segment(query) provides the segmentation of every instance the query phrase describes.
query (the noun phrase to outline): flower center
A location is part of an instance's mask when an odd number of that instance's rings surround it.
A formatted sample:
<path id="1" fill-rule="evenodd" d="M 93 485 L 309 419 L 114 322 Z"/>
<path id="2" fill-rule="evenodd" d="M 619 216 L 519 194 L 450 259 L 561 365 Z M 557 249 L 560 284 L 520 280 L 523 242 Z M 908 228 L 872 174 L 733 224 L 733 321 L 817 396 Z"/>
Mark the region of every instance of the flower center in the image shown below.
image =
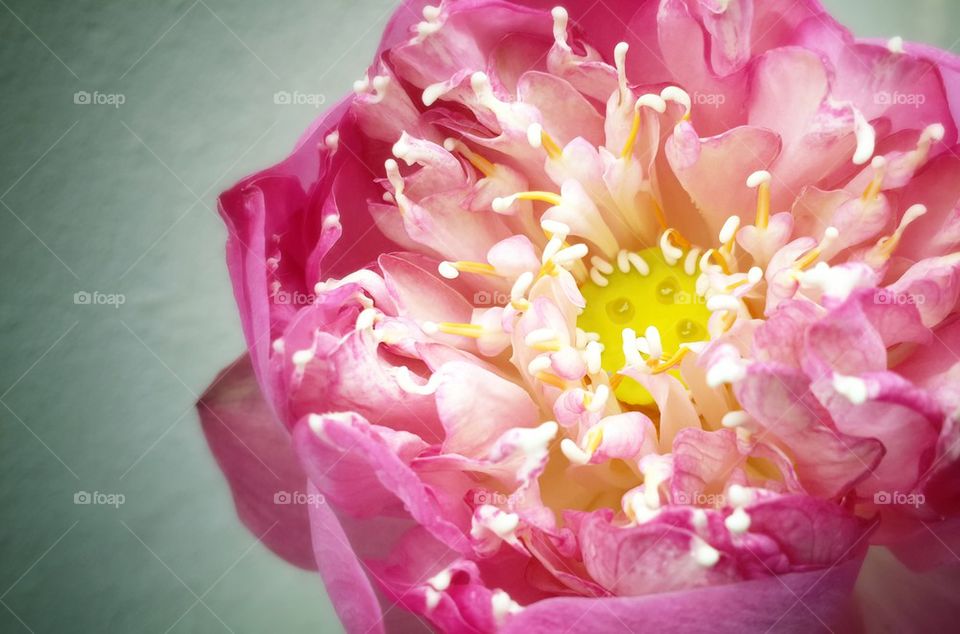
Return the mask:
<path id="1" fill-rule="evenodd" d="M 671 265 L 666 261 L 660 248 L 654 247 L 634 253 L 621 253 L 616 267 L 608 266 L 606 275 L 597 267 L 580 289 L 586 301 L 586 307 L 576 322 L 579 328 L 598 335 L 603 346 L 602 367 L 609 372 L 616 372 L 626 365 L 624 342 L 640 334 L 646 338 L 639 347 L 651 362 L 678 354 L 681 344 L 709 339 L 707 325 L 710 314 L 703 297 L 696 292 L 696 281 L 700 271 L 688 266 L 683 257 Z M 613 392 L 620 401 L 636 405 L 645 405 L 653 402 L 651 395 L 638 382 L 624 376 Z"/>

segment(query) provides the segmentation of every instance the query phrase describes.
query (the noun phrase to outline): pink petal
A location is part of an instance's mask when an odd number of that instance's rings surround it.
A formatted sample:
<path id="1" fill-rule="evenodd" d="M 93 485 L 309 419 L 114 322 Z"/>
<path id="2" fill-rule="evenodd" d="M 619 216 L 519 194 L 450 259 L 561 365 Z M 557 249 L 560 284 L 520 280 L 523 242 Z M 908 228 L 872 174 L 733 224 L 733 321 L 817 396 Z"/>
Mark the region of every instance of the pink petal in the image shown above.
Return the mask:
<path id="1" fill-rule="evenodd" d="M 307 505 L 292 503 L 294 497 L 306 493 L 306 478 L 295 457 L 289 434 L 270 409 L 258 388 L 249 357 L 243 356 L 222 372 L 199 400 L 197 404 L 201 424 L 208 443 L 230 486 L 239 517 L 249 530 L 281 557 L 303 568 L 315 568 L 311 545 Z"/>

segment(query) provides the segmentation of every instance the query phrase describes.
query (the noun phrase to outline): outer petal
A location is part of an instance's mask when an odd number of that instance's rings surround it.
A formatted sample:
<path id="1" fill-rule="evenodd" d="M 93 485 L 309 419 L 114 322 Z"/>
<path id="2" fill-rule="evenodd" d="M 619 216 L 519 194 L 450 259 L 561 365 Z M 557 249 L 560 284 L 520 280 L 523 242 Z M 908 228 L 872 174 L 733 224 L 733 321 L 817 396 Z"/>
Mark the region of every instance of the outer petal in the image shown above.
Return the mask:
<path id="1" fill-rule="evenodd" d="M 257 385 L 249 357 L 245 355 L 221 373 L 197 404 L 202 428 L 212 451 L 225 475 L 231 488 L 239 517 L 248 528 L 272 550 L 285 559 L 301 567 L 313 568 L 315 564 L 310 543 L 310 531 L 307 506 L 290 502 L 304 493 L 306 479 L 296 460 L 288 432 L 276 419 L 264 399 Z"/>
<path id="2" fill-rule="evenodd" d="M 770 631 L 801 634 L 822 628 L 824 622 L 835 625 L 843 619 L 860 564 L 860 560 L 852 560 L 824 571 L 785 574 L 778 577 L 706 588 L 629 598 L 555 598 L 536 603 L 510 619 L 503 630 L 504 634 L 545 634 L 564 631 L 573 634 L 608 631 L 699 633 L 706 631 L 724 634 Z"/>

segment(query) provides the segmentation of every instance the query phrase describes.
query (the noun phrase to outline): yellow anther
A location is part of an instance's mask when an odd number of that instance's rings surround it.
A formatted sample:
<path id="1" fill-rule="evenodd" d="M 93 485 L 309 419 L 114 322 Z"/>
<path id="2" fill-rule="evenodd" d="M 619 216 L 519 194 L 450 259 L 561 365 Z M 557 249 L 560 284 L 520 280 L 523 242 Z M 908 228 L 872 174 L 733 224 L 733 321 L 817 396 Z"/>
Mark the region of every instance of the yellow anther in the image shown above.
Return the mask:
<path id="1" fill-rule="evenodd" d="M 493 266 L 486 263 L 467 261 L 457 261 L 455 262 L 449 263 L 460 272 L 470 273 L 493 276 L 499 276 L 499 274 Z"/>
<path id="2" fill-rule="evenodd" d="M 719 266 L 724 274 L 730 275 L 732 271 L 728 260 L 721 251 L 711 248 L 706 251 L 701 261 L 708 262 L 712 260 Z"/>
<path id="3" fill-rule="evenodd" d="M 828 227 L 825 231 L 823 237 L 818 245 L 799 258 L 794 265 L 794 269 L 798 271 L 802 271 L 807 269 L 815 263 L 816 263 L 823 253 L 839 236 L 837 229 L 833 227 Z"/>
<path id="4" fill-rule="evenodd" d="M 885 173 L 886 161 L 881 155 L 873 159 L 872 166 L 875 171 L 875 175 L 862 194 L 861 199 L 864 202 L 869 202 L 876 199 L 882 189 Z"/>
<path id="5" fill-rule="evenodd" d="M 655 217 L 662 230 L 667 230 L 668 226 L 665 214 L 662 208 L 659 204 L 656 199 L 652 199 L 653 209 Z"/>
<path id="6" fill-rule="evenodd" d="M 653 374 L 658 374 L 663 373 L 671 369 L 680 363 L 689 351 L 689 348 L 685 347 L 680 347 L 671 357 L 664 361 L 660 362 L 652 360 L 648 360 L 648 365 L 650 365 Z"/>
<path id="7" fill-rule="evenodd" d="M 563 202 L 561 197 L 558 193 L 543 191 L 529 191 L 517 193 L 513 196 L 515 199 L 542 202 L 550 204 L 554 206 L 558 206 Z"/>
<path id="8" fill-rule="evenodd" d="M 597 426 L 588 431 L 585 439 L 586 443 L 585 451 L 590 455 L 596 452 L 603 440 L 603 432 L 601 427 Z"/>
<path id="9" fill-rule="evenodd" d="M 475 324 L 448 322 L 440 322 L 430 325 L 435 327 L 436 331 L 446 334 L 471 338 L 481 338 L 485 333 L 483 326 Z M 427 327 L 425 330 L 429 331 L 434 328 Z"/>
<path id="10" fill-rule="evenodd" d="M 556 159 L 562 156 L 562 150 L 558 143 L 545 131 L 541 129 L 541 145 L 551 159 Z"/>
<path id="11" fill-rule="evenodd" d="M 690 248 L 692 246 L 691 242 L 684 237 L 676 228 L 668 227 L 665 231 L 665 233 L 672 243 L 678 247 L 685 250 Z"/>
<path id="12" fill-rule="evenodd" d="M 457 151 L 462 155 L 479 171 L 487 177 L 492 176 L 496 170 L 496 166 L 490 161 L 472 150 L 462 142 L 456 139 L 448 138 L 444 142 L 444 148 L 451 152 Z"/>
<path id="13" fill-rule="evenodd" d="M 559 352 L 562 348 L 561 342 L 554 340 L 551 341 L 547 341 L 534 343 L 530 347 L 536 350 L 544 352 Z"/>
<path id="14" fill-rule="evenodd" d="M 768 226 L 769 222 L 771 206 L 771 193 L 770 186 L 771 176 L 769 172 L 761 170 L 753 173 L 749 176 L 746 183 L 748 187 L 757 189 L 757 205 L 755 222 L 755 226 L 759 229 L 764 229 Z"/>
<path id="15" fill-rule="evenodd" d="M 562 390 L 567 388 L 567 384 L 563 379 L 554 374 L 546 372 L 539 372 L 534 376 L 539 381 L 558 388 Z"/>

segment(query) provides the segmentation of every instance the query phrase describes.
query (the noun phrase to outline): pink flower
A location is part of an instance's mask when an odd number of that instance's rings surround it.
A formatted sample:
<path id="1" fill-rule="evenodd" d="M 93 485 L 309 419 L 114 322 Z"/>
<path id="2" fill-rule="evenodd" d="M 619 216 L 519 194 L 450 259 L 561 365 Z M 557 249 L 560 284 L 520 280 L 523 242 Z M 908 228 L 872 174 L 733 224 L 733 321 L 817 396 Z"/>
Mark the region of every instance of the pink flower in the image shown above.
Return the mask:
<path id="1" fill-rule="evenodd" d="M 299 566 L 319 569 L 344 626 L 351 632 L 404 631 L 423 625 L 450 632 L 657 631 L 806 631 L 823 626 L 856 627 L 844 610 L 868 544 L 886 546 L 917 570 L 937 566 L 960 536 L 960 316 L 960 161 L 956 153 L 960 60 L 914 44 L 858 42 L 813 0 L 572 1 L 563 9 L 532 1 L 458 0 L 435 7 L 412 1 L 397 9 L 366 78 L 307 132 L 288 159 L 237 184 L 219 199 L 229 231 L 228 263 L 250 353 L 220 377 L 199 405 L 205 433 L 231 485 L 241 519 L 273 550 Z"/>

